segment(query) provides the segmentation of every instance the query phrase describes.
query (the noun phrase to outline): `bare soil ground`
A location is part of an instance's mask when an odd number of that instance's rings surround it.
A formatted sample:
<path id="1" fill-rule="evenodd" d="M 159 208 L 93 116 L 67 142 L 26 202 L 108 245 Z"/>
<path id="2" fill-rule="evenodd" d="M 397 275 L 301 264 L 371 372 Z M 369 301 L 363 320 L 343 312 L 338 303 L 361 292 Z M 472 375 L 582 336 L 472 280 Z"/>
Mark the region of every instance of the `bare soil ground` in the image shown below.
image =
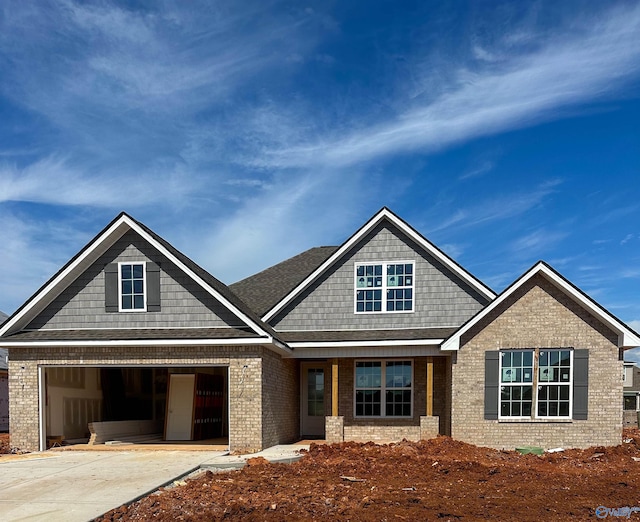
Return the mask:
<path id="1" fill-rule="evenodd" d="M 0 455 L 3 454 L 7 454 L 11 452 L 10 449 L 10 437 L 8 433 L 0 433 Z"/>
<path id="2" fill-rule="evenodd" d="M 291 465 L 270 463 L 261 458 L 250 459 L 245 469 L 219 473 L 205 472 L 179 486 L 167 488 L 131 504 L 107 513 L 100 521 L 173 520 L 204 521 L 223 520 L 335 520 L 372 521 L 461 520 L 465 521 L 498 520 L 538 521 L 543 520 L 594 520 L 597 506 L 613 508 L 640 506 L 640 430 L 625 430 L 623 443 L 616 447 L 598 447 L 547 454 L 541 457 L 477 447 L 443 437 L 421 442 L 404 442 L 386 445 L 347 443 L 335 445 L 313 445 L 303 459 Z M 640 513 L 631 513 L 631 517 L 640 520 Z"/>

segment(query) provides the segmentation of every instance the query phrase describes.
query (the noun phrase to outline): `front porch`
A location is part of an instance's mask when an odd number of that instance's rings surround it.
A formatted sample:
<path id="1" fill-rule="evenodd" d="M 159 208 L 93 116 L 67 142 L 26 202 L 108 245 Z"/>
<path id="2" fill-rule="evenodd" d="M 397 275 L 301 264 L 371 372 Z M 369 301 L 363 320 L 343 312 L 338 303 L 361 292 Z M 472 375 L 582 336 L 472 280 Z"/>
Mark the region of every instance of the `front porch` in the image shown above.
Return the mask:
<path id="1" fill-rule="evenodd" d="M 405 439 L 414 441 L 432 438 L 440 434 L 450 434 L 451 374 L 448 356 L 425 356 L 421 357 L 369 359 L 339 358 L 327 360 L 301 362 L 301 436 L 322 438 L 330 443 L 353 441 L 393 442 Z"/>

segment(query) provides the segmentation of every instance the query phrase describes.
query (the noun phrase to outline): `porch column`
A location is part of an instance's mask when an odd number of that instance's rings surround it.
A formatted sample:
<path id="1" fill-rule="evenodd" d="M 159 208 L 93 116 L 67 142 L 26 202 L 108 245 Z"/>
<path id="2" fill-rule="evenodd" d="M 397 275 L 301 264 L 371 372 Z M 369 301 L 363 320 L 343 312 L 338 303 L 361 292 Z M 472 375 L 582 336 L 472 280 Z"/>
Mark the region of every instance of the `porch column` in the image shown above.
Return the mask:
<path id="1" fill-rule="evenodd" d="M 331 359 L 331 415 L 326 417 L 325 418 L 325 440 L 329 443 L 340 443 L 344 441 L 344 417 L 339 416 L 338 407 L 339 403 L 338 370 L 338 358 Z"/>
<path id="2" fill-rule="evenodd" d="M 433 416 L 433 357 L 429 356 L 427 359 L 427 376 L 426 403 L 426 416 Z"/>
<path id="3" fill-rule="evenodd" d="M 332 383 L 332 393 L 331 416 L 338 416 L 338 359 L 332 359 L 332 369 L 331 373 Z"/>

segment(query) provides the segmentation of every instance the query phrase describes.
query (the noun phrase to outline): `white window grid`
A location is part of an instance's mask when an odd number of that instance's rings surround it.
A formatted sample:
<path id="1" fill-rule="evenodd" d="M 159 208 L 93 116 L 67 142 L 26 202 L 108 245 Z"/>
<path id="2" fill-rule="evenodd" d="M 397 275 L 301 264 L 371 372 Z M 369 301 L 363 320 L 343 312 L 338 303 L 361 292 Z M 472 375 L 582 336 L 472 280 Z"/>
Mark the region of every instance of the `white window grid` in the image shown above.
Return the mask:
<path id="1" fill-rule="evenodd" d="M 416 298 L 415 291 L 415 261 L 409 260 L 397 260 L 395 261 L 381 261 L 359 262 L 355 263 L 354 268 L 354 313 L 359 314 L 374 314 L 389 313 L 393 314 L 402 313 L 413 313 L 415 309 Z M 388 266 L 411 265 L 410 284 L 404 278 L 403 285 L 399 286 L 392 286 L 388 278 L 393 276 L 387 275 Z M 358 310 L 358 292 L 380 292 L 380 310 Z M 411 309 L 393 310 L 387 310 L 387 303 L 393 300 L 394 302 L 401 301 L 411 301 Z M 359 275 L 357 270 L 361 267 L 378 267 L 381 267 L 380 274 L 364 275 Z M 411 297 L 396 299 L 395 292 L 400 291 L 404 293 L 407 289 Z M 393 291 L 395 296 L 391 299 L 388 299 L 388 291 Z M 377 301 L 377 299 L 366 299 L 362 302 Z M 359 279 L 365 278 L 364 286 Z M 371 282 L 371 286 L 367 285 Z"/>
<path id="2" fill-rule="evenodd" d="M 147 289 L 146 266 L 146 262 L 118 262 L 118 303 L 120 312 L 146 312 L 147 306 Z M 143 308 L 136 308 L 132 306 L 132 308 L 123 308 L 123 284 L 122 270 L 123 266 L 131 266 L 133 271 L 134 266 L 142 266 L 142 278 L 143 290 L 142 294 L 143 298 Z M 124 294 L 125 295 L 140 295 L 139 293 L 135 293 L 132 288 L 132 294 Z"/>
<path id="3" fill-rule="evenodd" d="M 354 363 L 354 393 L 353 397 L 354 417 L 359 418 L 413 418 L 414 384 L 414 361 L 411 359 L 366 359 L 364 360 L 356 360 Z M 409 389 L 403 386 L 386 386 L 386 381 L 387 363 L 392 363 L 394 362 L 410 363 L 411 372 L 411 385 Z M 386 415 L 386 391 L 396 391 L 398 390 L 410 391 L 410 411 L 409 415 Z M 368 390 L 380 391 L 380 415 L 358 415 L 356 401 L 358 391 L 370 391 Z M 358 386 L 357 377 L 357 371 L 358 363 L 380 363 L 380 386 Z"/>
<path id="4" fill-rule="evenodd" d="M 573 361 L 574 351 L 570 349 L 548 349 L 541 348 L 525 350 L 500 350 L 499 368 L 498 418 L 505 420 L 520 420 L 529 419 L 562 420 L 571 419 L 573 415 L 573 376 L 574 366 Z M 531 406 L 530 413 L 525 415 L 502 415 L 503 400 L 502 395 L 503 390 L 510 389 L 511 397 L 513 397 L 513 389 L 519 387 L 521 394 L 527 386 L 531 388 Z M 514 371 L 518 366 L 503 367 L 504 354 L 527 353 L 532 353 L 532 366 L 519 365 L 520 375 Z M 560 402 L 568 402 L 568 415 L 551 415 L 547 408 L 547 414 L 539 414 L 539 407 L 542 403 L 546 403 L 548 408 L 551 402 L 556 402 L 560 411 Z M 557 355 L 567 351 L 569 355 L 569 365 L 540 364 L 544 361 L 544 353 L 548 355 L 552 352 Z M 532 373 L 530 380 L 524 376 L 525 368 L 529 368 Z M 510 399 L 509 403 L 522 399 Z M 509 375 L 509 370 L 516 374 Z M 541 398 L 546 395 L 546 399 Z"/>

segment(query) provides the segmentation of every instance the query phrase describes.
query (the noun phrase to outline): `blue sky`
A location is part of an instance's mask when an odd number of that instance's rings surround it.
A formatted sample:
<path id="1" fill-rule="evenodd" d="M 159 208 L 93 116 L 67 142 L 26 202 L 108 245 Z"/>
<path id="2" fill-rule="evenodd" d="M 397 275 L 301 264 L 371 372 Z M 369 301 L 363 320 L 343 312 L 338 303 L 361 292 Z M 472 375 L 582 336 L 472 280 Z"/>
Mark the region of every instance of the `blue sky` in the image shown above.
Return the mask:
<path id="1" fill-rule="evenodd" d="M 317 2 L 238 1 L 216 2 L 4 1 L 0 8 L 0 310 L 11 313 L 122 209 L 146 224 L 223 281 L 231 283 L 312 246 L 340 244 L 382 206 L 386 205 L 498 292 L 539 259 L 544 259 L 621 319 L 640 330 L 640 4 L 636 2 L 447 2 L 423 1 Z"/>

